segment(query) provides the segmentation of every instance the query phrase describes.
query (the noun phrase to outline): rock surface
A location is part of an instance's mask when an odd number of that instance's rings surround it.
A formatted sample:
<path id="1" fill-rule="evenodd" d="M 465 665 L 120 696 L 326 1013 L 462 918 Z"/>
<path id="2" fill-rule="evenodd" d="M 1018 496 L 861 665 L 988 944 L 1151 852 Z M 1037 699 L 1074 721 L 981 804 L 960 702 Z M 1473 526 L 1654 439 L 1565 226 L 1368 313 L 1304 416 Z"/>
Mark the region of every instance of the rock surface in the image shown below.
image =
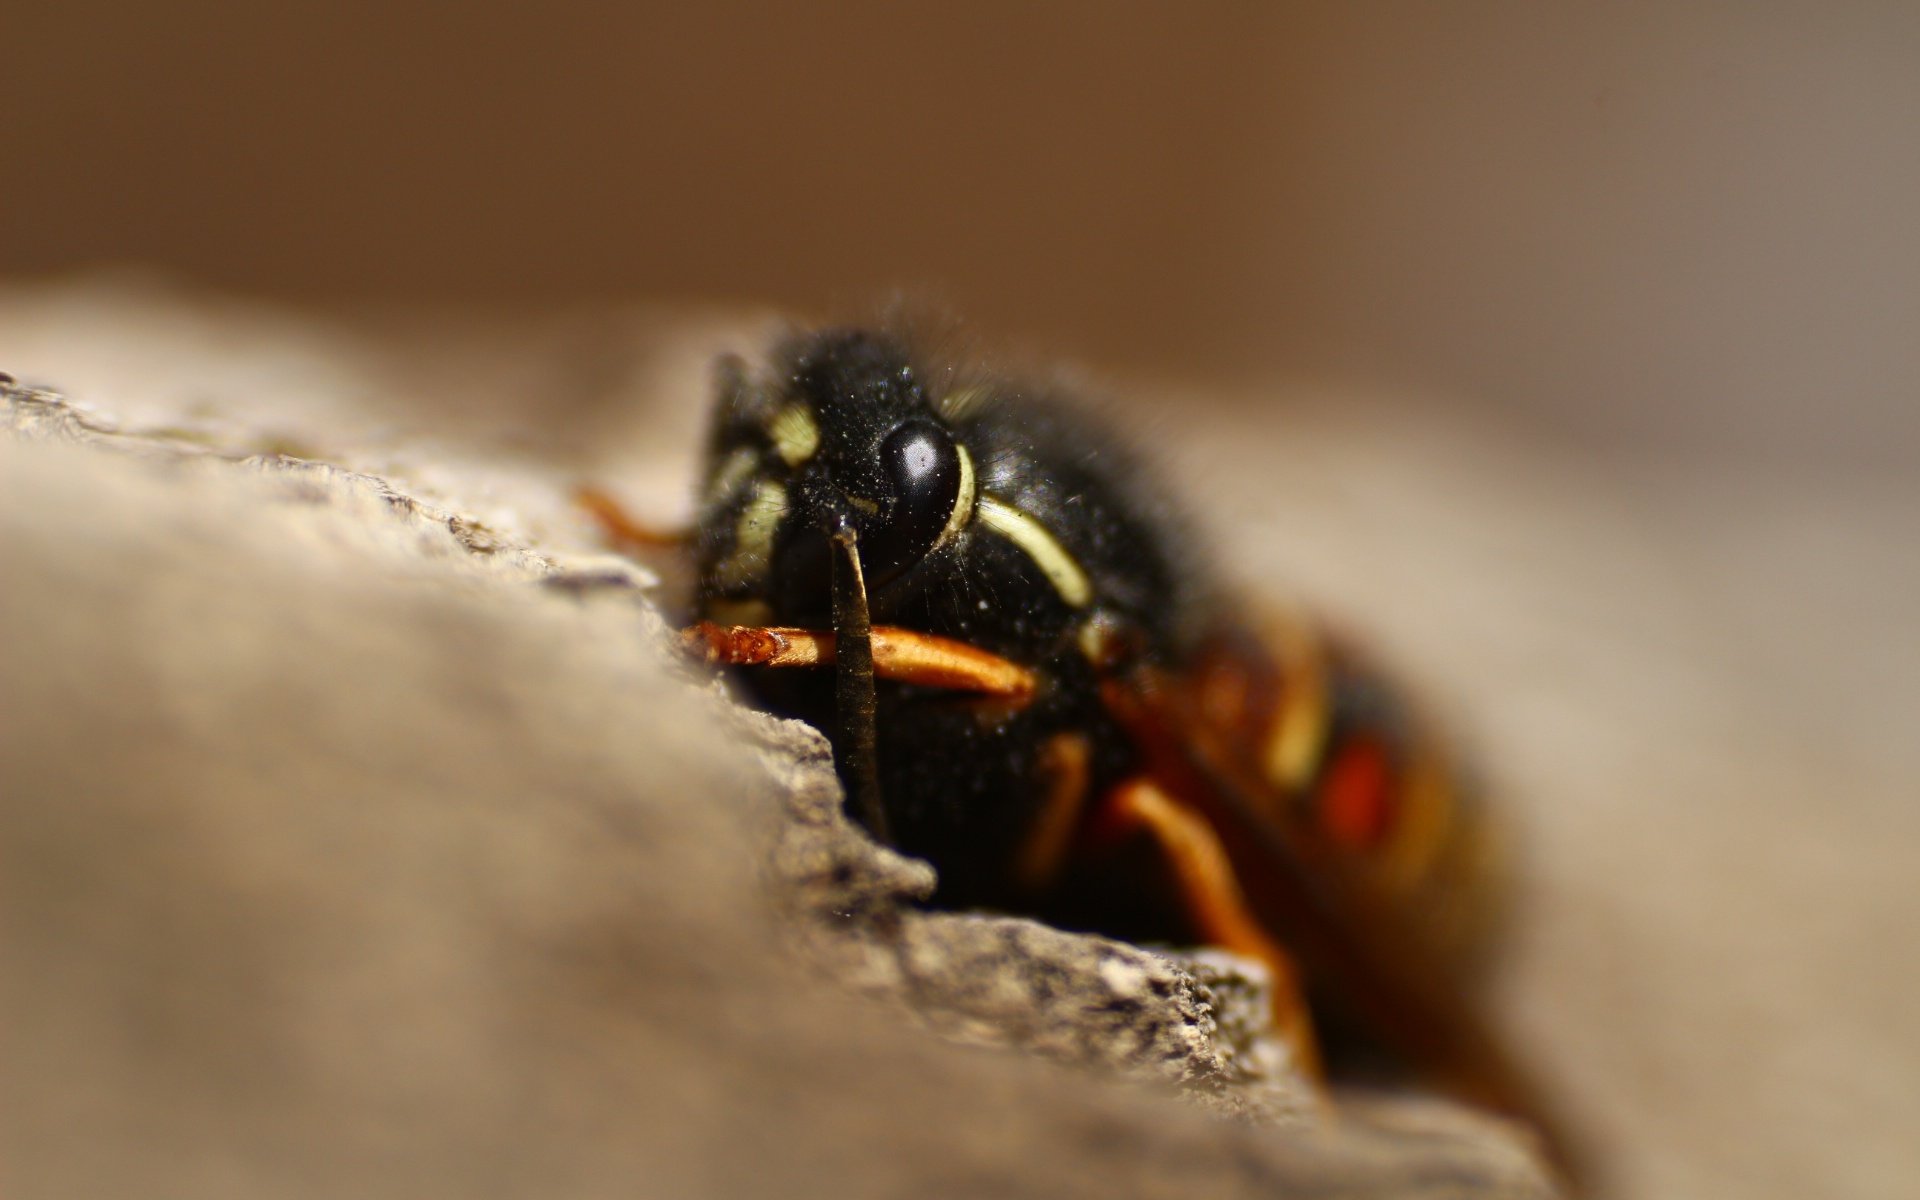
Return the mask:
<path id="1" fill-rule="evenodd" d="M 1385 1102 L 1328 1120 L 1247 1028 L 1216 1001 L 1249 986 L 1231 961 L 1189 962 L 1016 919 L 920 912 L 930 871 L 874 845 L 843 820 L 824 742 L 813 730 L 746 711 L 673 656 L 644 570 L 596 555 L 566 515 L 567 470 L 525 464 L 491 495 L 429 447 L 393 452 L 375 428 L 329 463 L 328 379 L 289 402 L 267 370 L 258 407 L 201 409 L 127 396 L 141 420 L 120 428 L 113 394 L 77 409 L 53 391 L 10 386 L 0 464 L 0 892 L 6 1037 L 0 1143 L 11 1195 L 1230 1196 L 1551 1196 L 1555 1191 L 1518 1138 L 1498 1124 L 1428 1101 Z M 234 355 L 199 365 L 211 376 L 286 349 L 240 335 Z M 372 472 L 403 460 L 414 484 Z"/>

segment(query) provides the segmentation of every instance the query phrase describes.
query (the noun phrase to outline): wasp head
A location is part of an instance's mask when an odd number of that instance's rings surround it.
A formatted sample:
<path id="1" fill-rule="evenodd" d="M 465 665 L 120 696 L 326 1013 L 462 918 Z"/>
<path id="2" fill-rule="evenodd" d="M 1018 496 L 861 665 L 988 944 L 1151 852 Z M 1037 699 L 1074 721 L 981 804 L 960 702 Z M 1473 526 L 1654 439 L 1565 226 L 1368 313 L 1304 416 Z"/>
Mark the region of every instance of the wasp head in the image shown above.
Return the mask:
<path id="1" fill-rule="evenodd" d="M 957 535 L 970 518 L 976 501 L 972 461 L 937 412 L 926 383 L 903 342 L 889 334 L 860 330 L 832 330 L 797 337 L 775 353 L 767 378 L 749 381 L 736 364 L 723 382 L 723 400 L 702 542 L 711 590 L 766 601 L 783 620 L 801 621 L 827 597 L 834 538 L 856 541 L 868 588 L 879 594 Z"/>

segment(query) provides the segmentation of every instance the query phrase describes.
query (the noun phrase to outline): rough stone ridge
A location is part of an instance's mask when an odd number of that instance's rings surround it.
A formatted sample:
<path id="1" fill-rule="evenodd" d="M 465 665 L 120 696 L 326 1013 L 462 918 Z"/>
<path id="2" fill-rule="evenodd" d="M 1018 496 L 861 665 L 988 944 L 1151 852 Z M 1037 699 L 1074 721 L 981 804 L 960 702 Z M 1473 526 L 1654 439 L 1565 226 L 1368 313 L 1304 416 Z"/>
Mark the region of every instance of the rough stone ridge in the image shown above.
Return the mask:
<path id="1" fill-rule="evenodd" d="M 930 868 L 875 845 L 844 819 L 824 740 L 806 727 L 743 710 L 671 656 L 666 626 L 646 601 L 651 574 L 590 555 L 537 547 L 368 471 L 124 430 L 47 390 L 7 385 L 0 455 L 0 546 L 12 580 L 0 600 L 0 873 L 10 1057 L 0 1102 L 10 1176 L 28 1192 L 242 1195 L 361 1194 L 960 1195 L 1551 1195 L 1551 1183 L 1505 1131 L 1444 1105 L 1383 1106 L 1379 1115 L 1327 1123 L 1259 1041 L 1258 980 L 1234 962 L 1172 956 L 1012 918 L 924 912 Z"/>

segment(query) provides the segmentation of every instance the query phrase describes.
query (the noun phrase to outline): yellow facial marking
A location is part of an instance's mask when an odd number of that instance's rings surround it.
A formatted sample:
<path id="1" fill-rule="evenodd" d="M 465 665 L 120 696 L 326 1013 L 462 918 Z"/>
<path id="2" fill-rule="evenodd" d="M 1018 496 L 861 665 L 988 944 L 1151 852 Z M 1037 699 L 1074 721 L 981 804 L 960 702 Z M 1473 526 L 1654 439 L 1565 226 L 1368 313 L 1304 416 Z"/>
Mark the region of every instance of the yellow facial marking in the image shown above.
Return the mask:
<path id="1" fill-rule="evenodd" d="M 949 421 L 958 420 L 972 414 L 991 398 L 991 392 L 985 387 L 962 387 L 941 397 L 937 403 L 940 416 Z"/>
<path id="2" fill-rule="evenodd" d="M 960 474 L 955 504 L 944 527 L 934 545 L 936 549 L 948 542 L 966 526 L 973 516 L 977 495 L 976 477 L 970 454 L 964 445 L 956 445 Z"/>
<path id="3" fill-rule="evenodd" d="M 805 405 L 796 403 L 784 406 L 768 421 L 767 430 L 776 450 L 789 467 L 797 467 L 808 461 L 818 449 L 820 438 L 818 424 L 811 410 Z"/>
<path id="4" fill-rule="evenodd" d="M 708 485 L 704 499 L 708 509 L 717 509 L 727 504 L 758 466 L 758 454 L 751 447 L 736 447 L 722 462 L 714 472 Z"/>
<path id="5" fill-rule="evenodd" d="M 758 599 L 728 600 L 714 600 L 706 607 L 705 618 L 721 626 L 739 626 L 760 627 L 770 624 L 773 616 L 771 607 L 766 601 Z"/>
<path id="6" fill-rule="evenodd" d="M 1062 599 L 1071 607 L 1085 607 L 1092 599 L 1092 588 L 1088 576 L 1071 555 L 1043 525 L 1029 514 L 986 495 L 980 495 L 977 504 L 977 514 L 982 523 L 1020 548 L 1044 573 Z"/>
<path id="7" fill-rule="evenodd" d="M 758 581 L 764 576 L 771 556 L 774 535 L 787 510 L 788 499 L 785 487 L 776 482 L 763 480 L 756 483 L 752 494 L 737 519 L 733 549 L 718 567 L 716 582 L 723 589 L 745 586 Z"/>

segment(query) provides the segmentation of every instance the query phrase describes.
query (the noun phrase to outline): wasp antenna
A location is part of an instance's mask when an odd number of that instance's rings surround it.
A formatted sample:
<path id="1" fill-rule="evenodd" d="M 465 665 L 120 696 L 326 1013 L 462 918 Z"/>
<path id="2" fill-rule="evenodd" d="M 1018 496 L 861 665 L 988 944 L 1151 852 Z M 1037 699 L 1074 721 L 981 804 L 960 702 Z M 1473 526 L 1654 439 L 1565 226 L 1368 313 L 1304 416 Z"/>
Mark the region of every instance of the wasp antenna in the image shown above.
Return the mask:
<path id="1" fill-rule="evenodd" d="M 837 552 L 832 559 L 833 610 L 836 639 L 836 702 L 839 727 L 837 769 L 847 797 L 871 833 L 880 843 L 892 843 L 878 781 L 876 711 L 871 621 L 856 531 L 849 525 L 841 525 L 831 536 Z"/>

